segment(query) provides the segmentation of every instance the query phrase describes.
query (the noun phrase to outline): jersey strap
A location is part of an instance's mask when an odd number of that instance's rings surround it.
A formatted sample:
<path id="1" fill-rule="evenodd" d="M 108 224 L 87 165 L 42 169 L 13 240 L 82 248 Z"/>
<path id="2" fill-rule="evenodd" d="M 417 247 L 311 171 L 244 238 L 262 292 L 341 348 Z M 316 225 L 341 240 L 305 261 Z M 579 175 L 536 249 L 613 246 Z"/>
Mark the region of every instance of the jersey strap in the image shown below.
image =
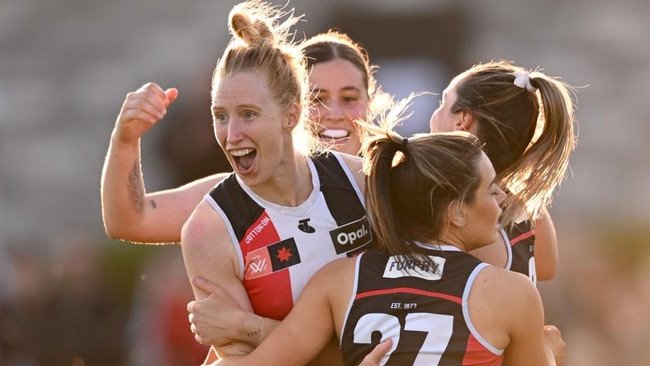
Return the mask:
<path id="1" fill-rule="evenodd" d="M 355 221 L 365 216 L 366 214 L 363 204 L 349 179 L 341 179 L 347 176 L 339 161 L 333 153 L 326 153 L 315 156 L 313 159 L 314 164 L 318 173 L 321 185 L 321 190 L 336 222 L 339 226 L 351 222 Z"/>

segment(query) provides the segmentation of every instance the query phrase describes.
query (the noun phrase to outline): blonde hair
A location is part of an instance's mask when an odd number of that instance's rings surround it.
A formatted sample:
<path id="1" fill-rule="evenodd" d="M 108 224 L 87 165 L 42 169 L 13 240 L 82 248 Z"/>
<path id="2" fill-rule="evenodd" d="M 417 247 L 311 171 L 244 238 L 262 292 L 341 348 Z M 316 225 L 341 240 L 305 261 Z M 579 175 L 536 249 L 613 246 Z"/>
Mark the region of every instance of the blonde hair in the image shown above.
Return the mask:
<path id="1" fill-rule="evenodd" d="M 291 28 L 301 17 L 293 16 L 293 10 L 286 12 L 282 9 L 259 0 L 250 0 L 234 6 L 229 15 L 229 30 L 233 37 L 219 60 L 212 76 L 213 94 L 216 83 L 220 80 L 241 72 L 258 71 L 266 75 L 271 93 L 281 106 L 287 108 L 294 103 L 300 107 L 300 123 L 293 131 L 295 147 L 304 152 L 310 152 L 316 144 L 314 139 L 303 122 L 308 118 L 308 98 L 309 84 L 306 63 L 300 48 L 293 42 Z"/>
<path id="2" fill-rule="evenodd" d="M 576 145 L 573 91 L 569 85 L 545 74 L 539 70 L 526 70 L 507 61 L 493 61 L 476 65 L 459 75 L 455 91 L 457 98 L 451 109 L 452 113 L 467 111 L 472 113 L 478 125 L 476 135 L 485 145 L 484 149 L 496 170 L 498 183 L 510 192 L 504 203 L 505 207 L 502 218 L 502 224 L 506 225 L 525 215 L 530 215 L 534 220 L 551 202 L 554 189 L 563 181 L 568 168 L 570 155 Z M 515 85 L 515 79 L 520 74 L 528 78 L 529 88 Z"/>

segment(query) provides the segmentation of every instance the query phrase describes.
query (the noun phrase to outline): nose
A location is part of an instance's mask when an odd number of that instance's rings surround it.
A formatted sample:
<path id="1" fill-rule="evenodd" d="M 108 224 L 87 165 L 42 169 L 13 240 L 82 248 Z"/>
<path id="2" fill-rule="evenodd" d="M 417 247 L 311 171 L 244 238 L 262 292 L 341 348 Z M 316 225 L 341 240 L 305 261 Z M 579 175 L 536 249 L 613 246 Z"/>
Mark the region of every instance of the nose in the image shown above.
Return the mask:
<path id="1" fill-rule="evenodd" d="M 498 190 L 497 201 L 500 206 L 506 198 L 506 194 L 501 188 L 497 188 Z"/>
<path id="2" fill-rule="evenodd" d="M 242 123 L 241 123 L 236 119 L 232 119 L 228 124 L 227 130 L 227 134 L 226 139 L 229 144 L 235 144 L 243 139 L 242 127 Z"/>
<path id="3" fill-rule="evenodd" d="M 339 102 L 335 101 L 333 101 L 324 106 L 324 110 L 325 120 L 332 121 L 337 121 L 342 120 L 346 117 L 345 116 Z"/>

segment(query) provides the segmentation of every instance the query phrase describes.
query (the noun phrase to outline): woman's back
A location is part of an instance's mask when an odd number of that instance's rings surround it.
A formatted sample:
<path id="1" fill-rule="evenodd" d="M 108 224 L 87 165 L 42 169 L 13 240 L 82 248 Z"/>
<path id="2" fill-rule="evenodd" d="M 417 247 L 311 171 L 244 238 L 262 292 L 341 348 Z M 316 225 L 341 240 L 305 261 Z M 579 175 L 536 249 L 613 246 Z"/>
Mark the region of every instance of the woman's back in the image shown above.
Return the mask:
<path id="1" fill-rule="evenodd" d="M 467 311 L 471 288 L 478 273 L 488 265 L 454 247 L 445 246 L 439 250 L 426 250 L 431 261 L 414 261 L 398 256 L 390 256 L 384 251 L 374 250 L 361 254 L 356 267 L 356 282 L 353 295 L 354 299 L 347 314 L 341 340 L 344 362 L 348 365 L 357 365 L 379 342 L 379 337 L 373 338 L 373 333 L 381 332 L 381 339 L 390 338 L 393 342 L 392 349 L 385 357 L 386 365 L 492 365 L 501 363 L 503 350 L 492 345 L 476 330 Z"/>

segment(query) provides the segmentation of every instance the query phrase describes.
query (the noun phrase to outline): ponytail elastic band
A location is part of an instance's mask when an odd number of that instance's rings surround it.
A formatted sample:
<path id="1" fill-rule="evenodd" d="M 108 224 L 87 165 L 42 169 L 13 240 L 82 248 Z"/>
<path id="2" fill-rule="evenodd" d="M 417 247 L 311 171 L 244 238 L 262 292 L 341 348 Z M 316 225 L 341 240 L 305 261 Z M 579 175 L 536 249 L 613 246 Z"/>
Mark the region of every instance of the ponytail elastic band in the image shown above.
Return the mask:
<path id="1" fill-rule="evenodd" d="M 509 74 L 515 76 L 514 83 L 517 87 L 518 87 L 526 90 L 531 93 L 535 93 L 538 89 L 531 85 L 529 73 L 525 72 L 514 72 Z"/>
<path id="2" fill-rule="evenodd" d="M 405 153 L 407 152 L 407 148 L 408 138 L 403 138 L 401 144 L 401 150 L 404 154 Z"/>

